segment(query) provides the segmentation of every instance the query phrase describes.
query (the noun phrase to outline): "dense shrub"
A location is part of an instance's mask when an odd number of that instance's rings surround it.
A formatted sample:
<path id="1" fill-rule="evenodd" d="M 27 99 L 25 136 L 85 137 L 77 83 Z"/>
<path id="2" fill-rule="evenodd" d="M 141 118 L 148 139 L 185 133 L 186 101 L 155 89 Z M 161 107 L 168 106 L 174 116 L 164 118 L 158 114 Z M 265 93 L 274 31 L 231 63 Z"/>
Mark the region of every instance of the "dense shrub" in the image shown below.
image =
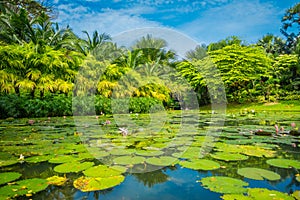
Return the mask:
<path id="1" fill-rule="evenodd" d="M 12 117 L 16 118 L 27 117 L 42 117 L 55 116 L 72 115 L 74 112 L 74 115 L 93 115 L 98 114 L 127 113 L 131 112 L 134 113 L 144 113 L 155 112 L 164 109 L 162 102 L 156 99 L 148 97 L 135 97 L 128 99 L 116 99 L 112 100 L 109 98 L 104 97 L 99 95 L 95 96 L 85 97 L 75 97 L 63 95 L 64 94 L 58 95 L 48 96 L 42 99 L 38 98 L 32 99 L 27 96 L 18 96 L 14 94 L 0 96 L 0 118 L 5 118 Z"/>

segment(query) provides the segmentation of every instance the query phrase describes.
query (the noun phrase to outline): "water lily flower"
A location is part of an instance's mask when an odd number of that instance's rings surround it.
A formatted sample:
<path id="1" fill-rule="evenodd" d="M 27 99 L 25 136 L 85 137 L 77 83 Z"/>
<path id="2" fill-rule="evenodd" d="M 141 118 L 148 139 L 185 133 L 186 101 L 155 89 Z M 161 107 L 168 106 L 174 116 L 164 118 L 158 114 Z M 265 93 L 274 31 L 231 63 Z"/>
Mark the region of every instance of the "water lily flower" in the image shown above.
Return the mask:
<path id="1" fill-rule="evenodd" d="M 64 119 L 66 119 L 66 116 L 63 116 Z"/>
<path id="2" fill-rule="evenodd" d="M 106 120 L 105 125 L 111 124 L 111 121 L 110 120 Z"/>
<path id="3" fill-rule="evenodd" d="M 123 136 L 127 136 L 128 134 L 128 129 L 124 128 L 119 128 L 119 130 Z"/>
<path id="4" fill-rule="evenodd" d="M 28 124 L 32 125 L 36 122 L 34 120 L 28 120 Z"/>
<path id="5" fill-rule="evenodd" d="M 95 116 L 96 119 L 100 118 L 98 117 L 100 116 Z"/>
<path id="6" fill-rule="evenodd" d="M 278 125 L 274 125 L 276 133 L 277 135 L 279 131 L 279 129 Z"/>
<path id="7" fill-rule="evenodd" d="M 297 127 L 296 126 L 296 125 L 293 121 L 291 124 L 292 129 L 293 128 Z"/>
<path id="8" fill-rule="evenodd" d="M 25 157 L 21 154 L 20 155 L 19 160 L 22 160 L 20 161 L 24 160 Z"/>

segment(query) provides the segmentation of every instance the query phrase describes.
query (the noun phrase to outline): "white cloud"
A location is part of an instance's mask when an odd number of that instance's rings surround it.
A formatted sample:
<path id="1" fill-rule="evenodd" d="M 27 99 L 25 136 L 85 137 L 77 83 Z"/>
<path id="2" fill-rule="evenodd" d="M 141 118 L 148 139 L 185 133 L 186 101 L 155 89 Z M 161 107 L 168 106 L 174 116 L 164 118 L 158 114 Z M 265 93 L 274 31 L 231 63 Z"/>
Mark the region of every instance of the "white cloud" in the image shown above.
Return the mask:
<path id="1" fill-rule="evenodd" d="M 91 12 L 87 13 L 76 12 L 72 12 L 72 14 L 62 11 L 60 12 L 58 21 L 65 25 L 69 24 L 71 26 L 75 33 L 81 35 L 83 30 L 85 30 L 91 33 L 95 30 L 97 30 L 101 33 L 103 32 L 107 33 L 111 35 L 117 34 L 124 31 L 137 28 L 148 27 L 158 27 L 162 25 L 157 22 L 147 20 L 137 15 L 132 14 L 125 10 L 118 10 L 120 11 L 112 10 L 107 9 L 100 13 Z"/>
<path id="2" fill-rule="evenodd" d="M 266 33 L 274 30 L 270 30 L 270 27 L 274 27 L 274 18 L 278 17 L 279 11 L 272 4 L 262 3 L 257 0 L 253 1 L 243 0 L 235 0 L 231 2 L 231 3 L 209 9 L 201 14 L 198 18 L 179 26 L 179 30 L 190 33 L 191 35 L 199 40 L 205 41 L 208 43 L 218 40 L 223 39 L 229 36 L 235 35 L 252 40 L 256 40 L 261 36 L 256 35 L 257 30 L 266 31 Z M 278 21 L 278 28 L 280 25 L 280 18 Z M 254 41 L 247 41 L 250 42 L 256 42 Z M 220 2 L 223 0 L 217 0 Z"/>

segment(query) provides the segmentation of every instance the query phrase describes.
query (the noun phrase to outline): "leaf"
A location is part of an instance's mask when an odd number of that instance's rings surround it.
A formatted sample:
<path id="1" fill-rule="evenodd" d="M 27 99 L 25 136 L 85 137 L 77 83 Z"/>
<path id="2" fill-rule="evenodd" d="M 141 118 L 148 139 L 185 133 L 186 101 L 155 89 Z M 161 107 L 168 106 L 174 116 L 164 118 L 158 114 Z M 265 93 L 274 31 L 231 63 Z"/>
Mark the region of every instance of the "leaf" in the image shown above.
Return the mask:
<path id="1" fill-rule="evenodd" d="M 217 152 L 215 153 L 210 155 L 211 157 L 219 160 L 228 161 L 234 161 L 247 160 L 248 158 L 249 157 L 238 153 L 219 152 Z"/>
<path id="2" fill-rule="evenodd" d="M 256 168 L 240 168 L 237 173 L 240 175 L 245 177 L 248 178 L 256 180 L 262 180 L 266 179 L 271 181 L 280 180 L 281 176 L 278 174 L 274 172 L 268 170 Z"/>
<path id="3" fill-rule="evenodd" d="M 153 165 L 162 166 L 171 166 L 175 165 L 178 161 L 178 159 L 173 157 L 167 156 L 163 156 L 159 157 L 154 157 L 146 159 L 146 162 Z"/>
<path id="4" fill-rule="evenodd" d="M 50 185 L 62 186 L 63 185 L 66 183 L 67 179 L 66 177 L 53 176 L 48 178 L 47 179 L 48 182 L 46 182 Z"/>
<path id="5" fill-rule="evenodd" d="M 206 177 L 201 179 L 200 181 L 204 187 L 214 192 L 223 193 L 237 194 L 246 192 L 248 190 L 247 189 L 243 187 L 246 186 L 250 185 L 248 183 L 238 179 L 228 177 L 220 176 L 213 176 L 211 177 Z"/>
<path id="6" fill-rule="evenodd" d="M 118 157 L 113 160 L 115 164 L 126 165 L 131 165 L 140 164 L 144 162 L 145 160 L 145 158 L 144 157 L 136 156 L 122 156 Z"/>
<path id="7" fill-rule="evenodd" d="M 19 179 L 22 175 L 22 174 L 15 172 L 3 172 L 5 173 L 0 173 L 0 185 L 11 182 L 12 181 Z"/>
<path id="8" fill-rule="evenodd" d="M 94 191 L 107 189 L 115 186 L 120 184 L 120 183 L 124 181 L 125 177 L 122 175 L 117 175 L 119 176 L 105 177 L 107 178 L 95 177 L 85 177 L 83 176 L 75 180 L 73 184 L 75 188 L 76 188 L 84 192 Z"/>
<path id="9" fill-rule="evenodd" d="M 87 169 L 93 166 L 95 164 L 92 162 L 82 162 L 84 163 L 76 162 L 71 162 L 67 163 L 64 163 L 59 165 L 54 168 L 54 171 L 60 173 L 69 173 L 74 172 L 76 173 Z"/>
<path id="10" fill-rule="evenodd" d="M 268 200 L 294 200 L 294 198 L 293 197 L 288 195 L 288 194 L 273 190 L 269 190 L 265 188 L 249 188 L 248 191 L 248 195 L 254 199 L 261 200 L 259 199 Z"/>
<path id="11" fill-rule="evenodd" d="M 269 165 L 281 168 L 293 168 L 291 167 L 298 169 L 300 169 L 300 162 L 296 160 L 284 159 L 271 159 L 266 161 Z"/>
<path id="12" fill-rule="evenodd" d="M 83 174 L 89 177 L 99 177 L 103 178 L 115 176 L 121 175 L 121 172 L 104 165 L 99 165 L 90 168 L 84 171 Z"/>
<path id="13" fill-rule="evenodd" d="M 34 178 L 32 179 L 28 179 L 19 181 L 14 184 L 5 186 L 1 188 L 0 189 L 0 197 L 5 197 L 9 199 L 10 198 L 14 198 L 18 196 L 22 196 L 28 194 L 34 194 L 40 191 L 45 190 L 48 186 L 47 181 L 44 179 Z"/>
<path id="14" fill-rule="evenodd" d="M 185 161 L 181 161 L 179 164 L 183 167 L 196 170 L 213 170 L 218 169 L 220 168 L 220 164 L 214 161 L 203 159 L 196 159 L 198 160 Z"/>

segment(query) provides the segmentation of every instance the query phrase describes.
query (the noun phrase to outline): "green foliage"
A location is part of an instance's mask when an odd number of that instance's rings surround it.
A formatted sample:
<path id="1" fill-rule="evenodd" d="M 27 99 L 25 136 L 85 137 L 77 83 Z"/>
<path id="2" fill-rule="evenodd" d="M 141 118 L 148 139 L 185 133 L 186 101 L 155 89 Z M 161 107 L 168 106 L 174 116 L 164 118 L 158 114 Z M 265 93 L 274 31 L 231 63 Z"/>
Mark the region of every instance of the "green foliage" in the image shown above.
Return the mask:
<path id="1" fill-rule="evenodd" d="M 262 83 L 270 77 L 270 73 L 272 65 L 272 61 L 265 53 L 262 48 L 249 46 L 242 46 L 234 44 L 215 51 L 210 52 L 209 54 L 215 64 L 222 75 L 222 79 L 225 85 L 227 98 L 228 100 L 236 102 L 241 102 L 250 101 L 255 99 L 257 95 L 254 90 L 257 84 Z M 261 84 L 261 93 L 267 96 L 268 92 L 265 85 Z"/>
<path id="2" fill-rule="evenodd" d="M 216 162 L 210 160 L 202 159 L 194 159 L 190 161 L 181 161 L 179 164 L 184 167 L 187 168 L 198 170 L 213 170 L 218 169 L 220 168 L 220 164 Z"/>
<path id="3" fill-rule="evenodd" d="M 201 182 L 204 187 L 214 192 L 222 193 L 227 194 L 234 194 L 243 193 L 247 191 L 247 189 L 243 187 L 249 185 L 248 183 L 238 179 L 228 177 L 218 176 L 213 176 L 211 177 L 207 177 L 203 178 L 198 182 Z"/>
<path id="4" fill-rule="evenodd" d="M 274 172 L 268 170 L 256 168 L 240 168 L 237 173 L 247 178 L 253 179 L 256 180 L 263 180 L 265 179 L 273 181 L 278 180 L 280 180 L 281 176 L 278 174 Z"/>
<path id="5" fill-rule="evenodd" d="M 12 181 L 16 180 L 20 178 L 22 174 L 15 172 L 3 172 L 5 173 L 0 173 L 0 185 L 11 182 Z"/>

